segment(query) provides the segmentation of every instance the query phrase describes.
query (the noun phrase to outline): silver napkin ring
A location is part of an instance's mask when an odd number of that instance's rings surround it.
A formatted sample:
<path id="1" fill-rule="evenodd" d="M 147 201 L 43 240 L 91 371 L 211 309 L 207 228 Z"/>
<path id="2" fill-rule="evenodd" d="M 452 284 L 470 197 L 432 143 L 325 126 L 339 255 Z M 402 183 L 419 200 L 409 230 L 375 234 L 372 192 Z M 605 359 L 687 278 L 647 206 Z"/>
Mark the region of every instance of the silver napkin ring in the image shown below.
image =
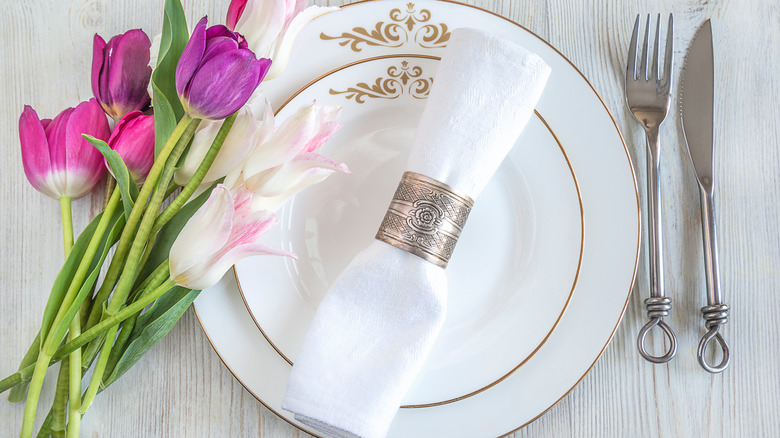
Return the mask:
<path id="1" fill-rule="evenodd" d="M 379 240 L 422 258 L 445 269 L 475 201 L 468 196 L 457 194 L 452 187 L 418 173 L 407 171 L 403 175 L 380 227 L 375 237 Z"/>

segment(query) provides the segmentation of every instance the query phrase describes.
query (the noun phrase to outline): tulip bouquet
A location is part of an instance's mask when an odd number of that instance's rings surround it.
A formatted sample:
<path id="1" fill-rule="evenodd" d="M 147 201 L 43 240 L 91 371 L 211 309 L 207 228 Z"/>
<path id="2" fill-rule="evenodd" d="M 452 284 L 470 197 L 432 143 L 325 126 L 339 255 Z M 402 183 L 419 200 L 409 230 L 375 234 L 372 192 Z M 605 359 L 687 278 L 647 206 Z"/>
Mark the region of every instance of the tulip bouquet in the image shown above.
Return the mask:
<path id="1" fill-rule="evenodd" d="M 0 392 L 10 390 L 9 401 L 26 401 L 21 436 L 30 438 L 47 367 L 60 363 L 54 402 L 38 435 L 78 437 L 81 418 L 97 394 L 119 378 L 173 327 L 201 290 L 214 285 L 237 259 L 256 254 L 295 256 L 263 244 L 260 237 L 277 222 L 273 212 L 288 196 L 337 172 L 349 173 L 348 168 L 319 154 L 320 147 L 339 128 L 337 107 L 308 105 L 278 124 L 267 102 L 258 118 L 250 108 L 260 82 L 282 73 L 295 35 L 309 20 L 333 9 L 306 5 L 306 0 L 232 0 L 225 25 L 208 26 L 207 18 L 200 19 L 190 35 L 180 0 L 166 0 L 159 49 L 142 30 L 131 30 L 108 40 L 94 36 L 92 82 L 94 98 L 61 112 L 53 120 L 42 119 L 27 105 L 18 121 L 25 174 L 37 190 L 60 201 L 66 259 L 52 287 L 39 332 L 16 373 L 0 381 Z M 73 241 L 70 201 L 89 193 L 107 172 L 104 209 Z M 82 378 L 92 370 L 85 387 Z"/>

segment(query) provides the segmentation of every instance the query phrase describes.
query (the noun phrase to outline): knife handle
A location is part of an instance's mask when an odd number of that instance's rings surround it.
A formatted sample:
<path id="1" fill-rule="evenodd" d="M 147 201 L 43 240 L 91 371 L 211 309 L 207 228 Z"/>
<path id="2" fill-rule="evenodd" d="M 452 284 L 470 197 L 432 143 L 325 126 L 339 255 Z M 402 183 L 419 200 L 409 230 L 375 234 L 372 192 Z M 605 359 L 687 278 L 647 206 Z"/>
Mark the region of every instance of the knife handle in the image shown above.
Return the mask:
<path id="1" fill-rule="evenodd" d="M 729 306 L 723 302 L 722 294 L 720 289 L 718 255 L 717 235 L 715 223 L 713 199 L 714 199 L 712 186 L 710 181 L 702 181 L 708 185 L 700 184 L 700 192 L 705 270 L 705 274 L 707 289 L 707 299 L 708 305 L 701 309 L 707 331 L 700 341 L 698 349 L 698 359 L 701 366 L 710 373 L 719 373 L 725 370 L 730 362 L 730 354 L 729 347 L 719 331 L 720 326 L 728 322 L 729 312 Z M 713 338 L 717 341 L 722 351 L 722 359 L 720 363 L 712 366 L 705 357 L 708 344 Z"/>

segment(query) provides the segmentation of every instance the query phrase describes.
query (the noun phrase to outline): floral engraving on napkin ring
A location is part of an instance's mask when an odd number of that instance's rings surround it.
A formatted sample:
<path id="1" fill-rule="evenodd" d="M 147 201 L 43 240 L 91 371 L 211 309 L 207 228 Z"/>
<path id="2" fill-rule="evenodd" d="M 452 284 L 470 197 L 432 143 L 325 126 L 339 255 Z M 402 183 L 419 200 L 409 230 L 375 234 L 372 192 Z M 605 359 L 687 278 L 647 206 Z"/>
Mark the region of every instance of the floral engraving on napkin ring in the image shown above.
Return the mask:
<path id="1" fill-rule="evenodd" d="M 452 187 L 415 172 L 405 172 L 400 182 L 376 236 L 377 239 L 422 258 L 442 268 L 446 268 L 473 205 L 473 199 L 467 196 L 457 194 Z"/>

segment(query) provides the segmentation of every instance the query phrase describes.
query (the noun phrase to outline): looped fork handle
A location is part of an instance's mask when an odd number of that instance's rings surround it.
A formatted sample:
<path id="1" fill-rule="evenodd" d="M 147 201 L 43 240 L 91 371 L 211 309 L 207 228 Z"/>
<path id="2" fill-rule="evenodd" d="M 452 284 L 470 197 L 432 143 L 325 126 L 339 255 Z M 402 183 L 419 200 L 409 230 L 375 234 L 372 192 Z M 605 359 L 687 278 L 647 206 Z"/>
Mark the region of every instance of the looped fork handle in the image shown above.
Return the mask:
<path id="1" fill-rule="evenodd" d="M 667 362 L 675 356 L 677 351 L 677 342 L 676 337 L 670 327 L 661 318 L 655 317 L 657 318 L 651 318 L 642 328 L 637 339 L 637 347 L 643 358 L 650 362 L 658 364 Z M 660 356 L 654 356 L 647 351 L 645 345 L 645 341 L 648 333 L 655 326 L 661 328 L 670 342 L 670 346 L 664 355 Z"/>
<path id="2" fill-rule="evenodd" d="M 719 332 L 719 324 L 709 328 L 707 333 L 703 336 L 699 344 L 698 351 L 698 359 L 701 366 L 707 371 L 711 373 L 719 373 L 724 371 L 729 366 L 730 360 L 730 354 L 729 347 L 725 340 Z M 722 361 L 717 365 L 710 365 L 705 358 L 706 351 L 709 343 L 714 338 L 719 344 L 722 351 Z"/>

